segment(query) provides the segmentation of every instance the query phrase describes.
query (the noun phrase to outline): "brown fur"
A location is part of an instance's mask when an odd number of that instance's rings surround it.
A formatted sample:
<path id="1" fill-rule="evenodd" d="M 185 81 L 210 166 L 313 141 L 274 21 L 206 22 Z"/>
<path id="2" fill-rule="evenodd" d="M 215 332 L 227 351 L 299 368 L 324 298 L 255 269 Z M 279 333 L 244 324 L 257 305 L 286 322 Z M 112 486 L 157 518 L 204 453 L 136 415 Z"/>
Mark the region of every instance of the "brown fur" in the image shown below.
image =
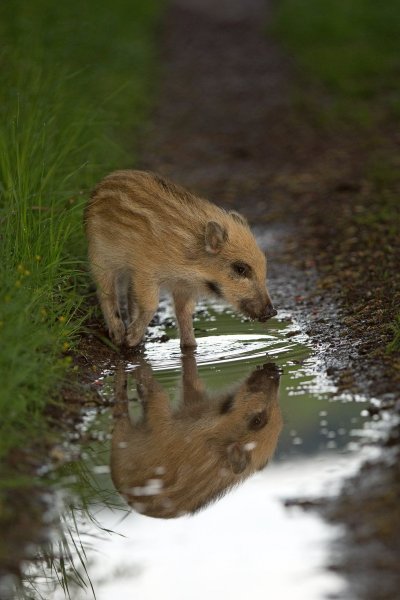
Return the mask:
<path id="1" fill-rule="evenodd" d="M 169 518 L 196 511 L 218 498 L 257 470 L 263 468 L 274 452 L 282 425 L 282 418 L 278 400 L 279 374 L 272 364 L 255 371 L 235 390 L 212 398 L 205 390 L 198 375 L 194 355 L 183 357 L 183 390 L 180 407 L 174 412 L 166 393 L 153 376 L 150 367 L 144 363 L 134 372 L 138 382 L 138 390 L 143 406 L 144 417 L 141 423 L 133 424 L 129 418 L 124 368 L 119 369 L 116 376 L 116 403 L 114 409 L 114 429 L 112 438 L 111 473 L 115 486 L 133 508 L 148 516 Z M 259 424 L 254 428 L 255 418 Z"/>
<path id="2" fill-rule="evenodd" d="M 125 339 L 130 347 L 139 344 L 158 306 L 160 288 L 165 287 L 173 296 L 182 346 L 195 346 L 192 319 L 196 298 L 201 295 L 218 294 L 236 308 L 253 318 L 264 320 L 276 314 L 266 289 L 266 261 L 245 219 L 236 212 L 228 212 L 151 173 L 127 170 L 112 173 L 95 188 L 85 214 L 91 269 L 96 282 L 101 306 L 112 340 L 121 345 Z M 246 264 L 245 272 L 237 274 L 241 264 Z"/>

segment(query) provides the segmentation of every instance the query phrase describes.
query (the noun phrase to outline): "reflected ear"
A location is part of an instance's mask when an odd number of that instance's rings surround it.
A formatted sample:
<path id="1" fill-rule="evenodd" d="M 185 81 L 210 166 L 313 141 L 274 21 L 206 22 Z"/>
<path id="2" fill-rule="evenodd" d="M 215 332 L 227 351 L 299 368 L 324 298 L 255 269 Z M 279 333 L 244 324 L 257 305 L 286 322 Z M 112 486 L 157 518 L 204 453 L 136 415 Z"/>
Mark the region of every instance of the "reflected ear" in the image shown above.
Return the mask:
<path id="1" fill-rule="evenodd" d="M 246 451 L 244 447 L 236 442 L 231 444 L 227 448 L 227 455 L 228 461 L 231 467 L 234 474 L 239 474 L 243 472 L 249 464 L 250 460 L 250 453 Z"/>
<path id="2" fill-rule="evenodd" d="M 211 254 L 218 254 L 221 250 L 226 241 L 228 236 L 226 230 L 220 225 L 216 222 L 210 221 L 206 224 L 205 233 L 205 247 L 207 252 Z"/>
<path id="3" fill-rule="evenodd" d="M 229 211 L 229 215 L 236 221 L 241 224 L 247 227 L 249 226 L 248 222 L 244 216 L 239 213 L 235 211 Z"/>

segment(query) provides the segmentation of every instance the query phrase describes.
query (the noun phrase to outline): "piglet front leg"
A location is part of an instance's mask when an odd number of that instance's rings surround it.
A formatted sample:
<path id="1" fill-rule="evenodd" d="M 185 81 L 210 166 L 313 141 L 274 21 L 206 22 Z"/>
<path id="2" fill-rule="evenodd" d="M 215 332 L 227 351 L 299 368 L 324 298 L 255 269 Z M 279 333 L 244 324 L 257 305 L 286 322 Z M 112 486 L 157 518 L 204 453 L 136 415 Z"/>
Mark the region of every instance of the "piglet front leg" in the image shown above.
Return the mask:
<path id="1" fill-rule="evenodd" d="M 195 307 L 195 300 L 193 296 L 190 292 L 183 289 L 178 289 L 173 292 L 173 296 L 177 321 L 180 335 L 180 345 L 182 349 L 187 348 L 195 348 L 197 345 L 194 333 L 193 324 L 193 315 Z"/>

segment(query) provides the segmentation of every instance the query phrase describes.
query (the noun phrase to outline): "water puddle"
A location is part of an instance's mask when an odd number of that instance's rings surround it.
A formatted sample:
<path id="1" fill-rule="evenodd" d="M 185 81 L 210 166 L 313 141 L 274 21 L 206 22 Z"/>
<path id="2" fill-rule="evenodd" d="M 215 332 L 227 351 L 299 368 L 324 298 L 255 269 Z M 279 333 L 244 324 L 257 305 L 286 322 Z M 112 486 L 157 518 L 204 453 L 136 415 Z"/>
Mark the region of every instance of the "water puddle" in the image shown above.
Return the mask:
<path id="1" fill-rule="evenodd" d="M 305 337 L 285 315 L 264 325 L 245 321 L 217 306 L 202 309 L 196 320 L 198 347 L 195 354 L 181 355 L 172 319 L 166 312 L 152 332 L 153 338 L 146 345 L 145 352 L 106 371 L 97 383 L 106 406 L 86 409 L 82 426 L 87 440 L 80 457 L 53 476 L 62 510 L 60 528 L 42 551 L 42 559 L 26 567 L 26 578 L 34 582 L 37 597 L 60 599 L 69 594 L 75 599 L 95 597 L 101 600 L 134 597 L 146 599 L 265 598 L 266 594 L 274 598 L 319 599 L 340 593 L 344 584 L 337 574 L 324 568 L 329 564 L 329 543 L 338 533 L 316 515 L 283 506 L 286 498 L 335 492 L 343 476 L 351 472 L 360 461 L 364 421 L 362 398 L 334 397 L 331 383 L 319 373 L 318 359 L 312 356 Z"/>

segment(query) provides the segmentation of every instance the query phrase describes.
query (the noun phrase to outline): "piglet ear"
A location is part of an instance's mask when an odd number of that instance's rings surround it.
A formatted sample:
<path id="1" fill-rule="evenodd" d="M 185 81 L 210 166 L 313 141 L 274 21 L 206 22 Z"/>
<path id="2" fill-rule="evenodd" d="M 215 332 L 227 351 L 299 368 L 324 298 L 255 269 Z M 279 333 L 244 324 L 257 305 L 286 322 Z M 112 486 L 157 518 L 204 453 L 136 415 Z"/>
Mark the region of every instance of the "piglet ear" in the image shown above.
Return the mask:
<path id="1" fill-rule="evenodd" d="M 208 253 L 213 254 L 218 254 L 221 250 L 227 239 L 227 233 L 225 229 L 220 225 L 216 222 L 210 221 L 206 224 L 205 233 L 205 248 Z"/>
<path id="2" fill-rule="evenodd" d="M 237 442 L 230 444 L 227 448 L 227 455 L 228 461 L 231 467 L 234 474 L 239 474 L 243 472 L 249 464 L 250 460 L 250 454 L 244 447 L 244 446 Z"/>

